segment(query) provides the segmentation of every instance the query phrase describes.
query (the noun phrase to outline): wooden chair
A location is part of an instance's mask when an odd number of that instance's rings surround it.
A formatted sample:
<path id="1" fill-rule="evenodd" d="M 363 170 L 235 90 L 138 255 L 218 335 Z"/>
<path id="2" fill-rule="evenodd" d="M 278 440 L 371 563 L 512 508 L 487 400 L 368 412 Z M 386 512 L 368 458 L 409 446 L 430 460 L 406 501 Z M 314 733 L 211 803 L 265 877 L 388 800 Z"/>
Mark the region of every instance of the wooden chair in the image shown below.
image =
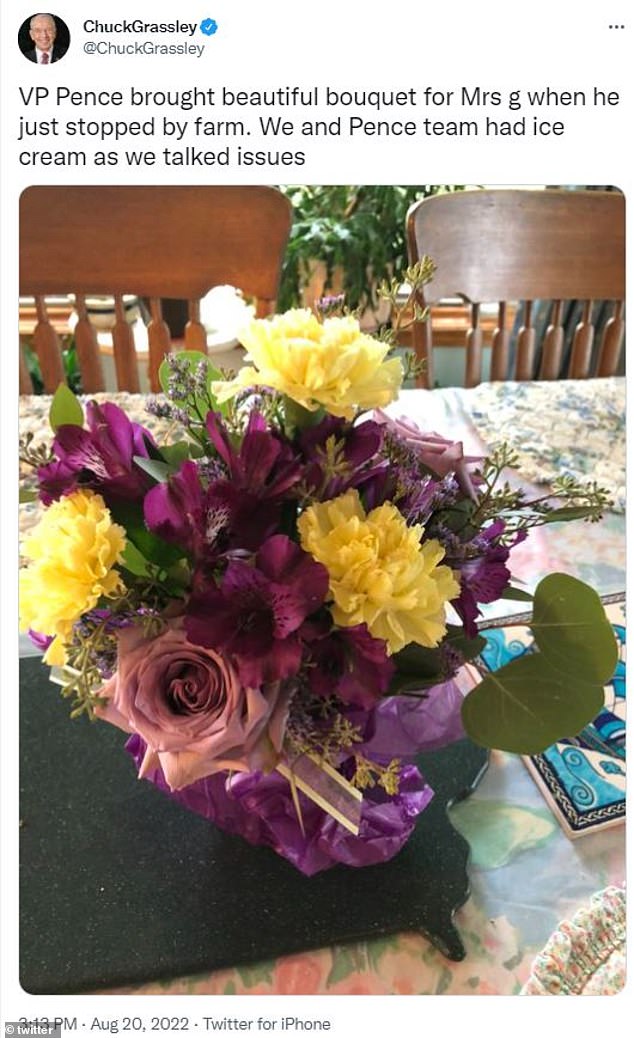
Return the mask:
<path id="1" fill-rule="evenodd" d="M 161 298 L 187 299 L 189 320 L 185 330 L 185 346 L 206 352 L 206 334 L 200 320 L 200 300 L 213 286 L 229 283 L 257 301 L 256 312 L 261 317 L 274 310 L 283 256 L 291 226 L 291 205 L 275 188 L 231 186 L 223 187 L 35 187 L 25 190 L 20 201 L 20 294 L 35 297 L 38 321 L 33 338 L 46 392 L 54 392 L 64 377 L 59 338 L 47 316 L 45 296 L 73 292 L 78 319 L 75 336 L 84 392 L 92 393 L 105 389 L 96 335 L 86 313 L 86 295 L 114 296 L 116 318 L 113 333 L 115 367 L 119 390 L 139 392 L 137 359 L 131 330 L 125 319 L 123 293 L 150 298 L 151 320 L 148 327 L 150 387 L 158 391 L 158 369 L 165 354 L 171 349 L 170 333 L 162 315 Z M 33 390 L 21 353 L 20 392 Z"/>
<path id="2" fill-rule="evenodd" d="M 613 375 L 619 362 L 624 332 L 625 258 L 625 198 L 617 192 L 550 190 L 484 190 L 436 196 L 414 204 L 407 216 L 408 245 L 411 264 L 427 253 L 438 266 L 433 281 L 426 287 L 421 301 L 425 306 L 444 298 L 460 296 L 470 308 L 466 342 L 465 386 L 472 387 L 482 380 L 481 304 L 497 303 L 497 317 L 492 335 L 491 380 L 508 379 L 509 351 L 508 302 L 522 301 L 521 322 L 516 341 L 514 378 L 519 380 L 560 378 L 564 340 L 562 316 L 566 300 L 583 300 L 582 318 L 575 328 L 567 373 L 572 379 L 590 376 L 592 356 L 596 354 L 595 376 Z M 433 387 L 432 347 L 434 332 L 432 321 L 414 327 L 414 343 L 418 356 L 426 361 L 425 385 Z M 614 301 L 612 312 L 604 327 L 599 349 L 594 351 L 593 303 L 598 300 Z M 535 303 L 552 299 L 549 322 L 541 343 L 536 342 Z M 539 366 L 535 375 L 537 346 Z"/>

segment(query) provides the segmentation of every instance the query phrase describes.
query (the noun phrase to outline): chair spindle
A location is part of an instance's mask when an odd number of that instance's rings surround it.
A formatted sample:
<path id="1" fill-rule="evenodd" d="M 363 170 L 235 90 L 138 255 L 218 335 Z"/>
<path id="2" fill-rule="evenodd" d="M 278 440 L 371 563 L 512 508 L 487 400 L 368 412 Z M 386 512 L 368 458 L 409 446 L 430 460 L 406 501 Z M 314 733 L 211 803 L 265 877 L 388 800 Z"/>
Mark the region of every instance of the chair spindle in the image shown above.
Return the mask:
<path id="1" fill-rule="evenodd" d="M 60 339 L 50 321 L 47 311 L 44 297 L 38 294 L 35 298 L 38 322 L 33 335 L 33 344 L 38 357 L 45 390 L 48 393 L 54 393 L 60 384 L 66 381 L 63 363 Z"/>
<path id="2" fill-rule="evenodd" d="M 85 295 L 76 295 L 75 300 L 75 307 L 78 317 L 78 321 L 75 327 L 74 333 L 81 378 L 82 388 L 85 393 L 101 392 L 105 389 L 105 385 L 97 337 L 95 330 L 88 318 Z"/>
<path id="3" fill-rule="evenodd" d="M 200 351 L 207 354 L 207 340 L 206 331 L 200 319 L 200 300 L 191 298 L 188 302 L 188 314 L 189 318 L 185 328 L 184 334 L 185 348 Z"/>
<path id="4" fill-rule="evenodd" d="M 592 300 L 584 302 L 581 321 L 577 324 L 574 335 L 568 375 L 572 379 L 585 378 L 589 375 L 594 333 L 594 328 L 592 322 Z"/>
<path id="5" fill-rule="evenodd" d="M 624 301 L 617 301 L 614 306 L 614 312 L 606 322 L 603 332 L 596 373 L 597 378 L 613 374 L 616 369 L 620 355 L 624 334 Z"/>
<path id="6" fill-rule="evenodd" d="M 563 304 L 561 300 L 556 300 L 553 305 L 551 319 L 544 335 L 542 346 L 542 354 L 539 375 L 539 380 L 557 380 L 561 369 L 562 356 L 564 336 L 562 324 Z"/>
<path id="7" fill-rule="evenodd" d="M 532 323 L 533 319 L 533 301 L 528 300 L 524 302 L 524 322 L 519 331 L 517 343 L 517 354 L 515 372 L 516 381 L 524 381 L 531 380 L 533 376 L 535 341 L 535 329 Z"/>
<path id="8" fill-rule="evenodd" d="M 148 375 L 151 392 L 157 392 L 161 389 L 158 375 L 159 368 L 166 354 L 171 351 L 171 340 L 169 328 L 163 318 L 160 298 L 150 298 L 150 306 L 151 318 L 148 328 L 149 354 L 149 366 Z"/>
<path id="9" fill-rule="evenodd" d="M 491 354 L 491 363 L 490 380 L 495 381 L 503 381 L 507 378 L 509 354 L 509 334 L 506 326 L 507 316 L 507 305 L 506 301 L 499 301 L 498 308 L 497 323 L 492 335 Z"/>
<path id="10" fill-rule="evenodd" d="M 466 365 L 465 384 L 467 388 L 472 388 L 480 383 L 482 375 L 482 331 L 479 323 L 480 313 L 480 306 L 477 302 L 470 306 L 470 327 L 466 334 Z"/>
<path id="11" fill-rule="evenodd" d="M 140 389 L 139 375 L 136 351 L 132 329 L 126 318 L 125 309 L 122 295 L 115 295 L 115 322 L 112 333 L 115 368 L 118 387 L 133 393 L 138 393 Z"/>

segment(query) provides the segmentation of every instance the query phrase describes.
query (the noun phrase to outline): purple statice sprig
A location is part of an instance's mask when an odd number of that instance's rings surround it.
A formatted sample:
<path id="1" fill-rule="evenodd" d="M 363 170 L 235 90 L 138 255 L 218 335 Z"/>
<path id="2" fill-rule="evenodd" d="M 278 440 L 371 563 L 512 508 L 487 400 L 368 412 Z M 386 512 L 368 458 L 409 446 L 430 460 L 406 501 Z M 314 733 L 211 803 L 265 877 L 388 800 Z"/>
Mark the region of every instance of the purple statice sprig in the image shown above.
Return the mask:
<path id="1" fill-rule="evenodd" d="M 161 397 L 154 397 L 147 401 L 145 407 L 146 412 L 154 417 L 177 423 L 189 430 L 191 426 L 191 420 L 188 411 L 184 408 L 176 405 Z"/>
<path id="2" fill-rule="evenodd" d="M 73 635 L 67 647 L 67 665 L 62 670 L 64 681 L 62 692 L 65 698 L 71 698 L 71 718 L 86 714 L 94 720 L 96 708 L 102 705 L 100 690 L 103 683 L 115 673 L 118 663 L 118 634 L 121 630 L 136 625 L 140 626 L 147 637 L 154 637 L 164 627 L 164 620 L 155 607 L 146 605 L 133 606 L 129 598 L 123 597 L 112 607 L 93 609 L 82 615 L 73 628 Z"/>
<path id="3" fill-rule="evenodd" d="M 421 478 L 416 472 L 402 468 L 397 474 L 397 495 L 396 504 L 409 524 L 421 524 L 426 527 L 428 535 L 432 535 L 429 525 L 435 516 L 444 514 L 453 509 L 462 497 L 458 482 L 452 474 L 439 479 L 428 475 Z M 434 527 L 433 536 L 439 538 Z"/>
<path id="4" fill-rule="evenodd" d="M 205 355 L 190 351 L 182 351 L 167 354 L 159 370 L 159 379 L 165 397 L 151 400 L 146 408 L 155 416 L 173 421 L 182 426 L 190 437 L 206 452 L 209 446 L 205 425 L 207 414 L 219 406 L 210 388 L 215 378 L 232 377 L 227 373 L 213 367 Z M 222 406 L 226 415 L 233 411 L 233 403 Z"/>
<path id="5" fill-rule="evenodd" d="M 278 391 L 268 386 L 251 386 L 243 389 L 233 398 L 231 410 L 225 415 L 225 420 L 233 433 L 239 435 L 243 434 L 248 424 L 251 412 L 256 411 L 261 415 L 269 426 L 283 432 L 285 428 L 285 397 Z"/>
<path id="6" fill-rule="evenodd" d="M 319 320 L 323 320 L 328 317 L 339 316 L 343 314 L 345 303 L 345 293 L 337 293 L 339 294 L 325 295 L 315 301 L 314 308 L 315 314 Z"/>

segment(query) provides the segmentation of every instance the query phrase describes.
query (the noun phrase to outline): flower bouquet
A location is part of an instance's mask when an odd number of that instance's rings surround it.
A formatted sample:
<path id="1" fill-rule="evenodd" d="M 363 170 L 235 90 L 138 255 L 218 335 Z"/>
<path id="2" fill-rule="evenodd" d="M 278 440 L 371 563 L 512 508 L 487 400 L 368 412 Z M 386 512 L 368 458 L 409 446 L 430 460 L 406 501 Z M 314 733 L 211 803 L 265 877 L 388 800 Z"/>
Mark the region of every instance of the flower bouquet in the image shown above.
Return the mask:
<path id="1" fill-rule="evenodd" d="M 503 447 L 485 460 L 465 457 L 461 446 L 382 410 L 397 398 L 405 372 L 389 341 L 364 335 L 354 315 L 338 312 L 332 299 L 315 312 L 296 310 L 248 325 L 241 337 L 252 363 L 228 380 L 200 353 L 168 355 L 160 371 L 165 397 L 151 403 L 154 414 L 172 421 L 170 442 L 161 443 L 113 403 L 83 405 L 63 386 L 50 407 L 54 439 L 49 453 L 26 446 L 26 458 L 35 465 L 43 516 L 22 547 L 21 617 L 71 704 L 71 713 L 109 722 L 129 734 L 126 746 L 141 777 L 220 827 L 278 852 L 308 875 L 339 862 L 357 866 L 388 860 L 402 847 L 433 794 L 415 762 L 416 755 L 467 735 L 482 745 L 529 754 L 579 730 L 597 714 L 616 656 L 613 635 L 595 592 L 570 576 L 550 574 L 531 595 L 511 585 L 508 556 L 534 525 L 599 515 L 607 500 L 601 490 L 562 479 L 548 496 L 532 501 L 499 480 L 512 458 Z M 537 652 L 510 663 L 491 676 L 479 670 L 478 605 L 502 598 L 531 599 Z"/>

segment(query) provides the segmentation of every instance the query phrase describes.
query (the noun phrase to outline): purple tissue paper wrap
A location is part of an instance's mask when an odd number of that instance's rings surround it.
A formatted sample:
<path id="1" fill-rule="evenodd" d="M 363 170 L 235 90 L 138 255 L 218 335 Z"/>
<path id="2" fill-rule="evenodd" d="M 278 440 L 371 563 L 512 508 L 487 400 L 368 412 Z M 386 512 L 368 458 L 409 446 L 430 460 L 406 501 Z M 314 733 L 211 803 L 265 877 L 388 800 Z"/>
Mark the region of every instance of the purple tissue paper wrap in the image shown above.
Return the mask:
<path id="1" fill-rule="evenodd" d="M 432 800 L 433 792 L 416 766 L 407 760 L 420 751 L 437 749 L 464 736 L 460 718 L 461 693 L 458 681 L 453 679 L 429 690 L 425 699 L 398 696 L 383 700 L 374 710 L 348 715 L 362 729 L 363 741 L 354 745 L 366 756 L 382 763 L 397 757 L 401 760 L 399 792 L 391 797 L 378 786 L 364 791 L 359 835 L 355 836 L 302 793 L 298 793 L 304 830 L 300 826 L 288 781 L 278 773 L 218 773 L 197 781 L 179 791 L 170 791 L 159 767 L 144 776 L 174 800 L 228 832 L 240 836 L 253 844 L 268 846 L 308 876 L 340 863 L 356 867 L 387 861 L 402 848 L 413 831 L 418 816 Z M 132 735 L 125 746 L 139 768 L 143 759 L 146 745 L 138 735 Z M 339 769 L 344 775 L 351 774 L 352 758 L 340 762 Z"/>

